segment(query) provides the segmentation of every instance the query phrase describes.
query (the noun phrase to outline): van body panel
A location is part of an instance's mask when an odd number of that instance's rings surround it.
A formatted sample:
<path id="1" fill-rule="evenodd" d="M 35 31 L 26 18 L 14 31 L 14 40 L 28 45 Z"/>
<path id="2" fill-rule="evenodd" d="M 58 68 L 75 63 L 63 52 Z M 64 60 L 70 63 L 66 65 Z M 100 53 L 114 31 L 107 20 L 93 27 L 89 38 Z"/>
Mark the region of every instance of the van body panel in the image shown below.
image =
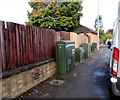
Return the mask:
<path id="1" fill-rule="evenodd" d="M 120 96 L 120 2 L 119 0 L 118 7 L 118 17 L 115 23 L 115 25 L 113 33 L 113 42 L 111 48 L 112 49 L 110 59 L 110 76 L 113 78 L 117 79 L 117 81 L 112 81 L 111 79 L 112 87 L 111 85 L 113 93 L 118 96 Z M 117 76 L 113 76 L 111 73 L 111 71 L 113 67 L 113 59 L 114 61 L 113 56 L 113 52 L 114 48 L 117 48 L 119 51 L 119 56 L 118 63 L 117 67 L 118 65 L 117 70 Z"/>
<path id="2" fill-rule="evenodd" d="M 118 72 L 117 76 L 120 77 L 120 22 L 118 22 L 118 35 L 117 33 L 118 37 L 117 41 L 118 47 L 117 47 L 119 50 L 119 55 L 118 68 Z"/>

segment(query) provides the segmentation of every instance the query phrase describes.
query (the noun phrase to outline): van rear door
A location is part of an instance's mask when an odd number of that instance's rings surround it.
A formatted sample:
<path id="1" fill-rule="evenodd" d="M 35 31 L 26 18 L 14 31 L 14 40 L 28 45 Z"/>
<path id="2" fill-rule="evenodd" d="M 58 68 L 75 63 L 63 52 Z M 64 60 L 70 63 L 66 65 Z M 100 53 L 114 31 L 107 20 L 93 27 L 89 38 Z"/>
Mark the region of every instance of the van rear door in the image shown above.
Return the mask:
<path id="1" fill-rule="evenodd" d="M 118 72 L 117 76 L 120 77 L 120 22 L 118 22 L 118 46 L 119 54 L 118 67 Z"/>
<path id="2" fill-rule="evenodd" d="M 118 72 L 117 76 L 120 77 L 120 1 L 118 4 L 118 45 L 119 53 L 119 57 L 118 68 Z"/>

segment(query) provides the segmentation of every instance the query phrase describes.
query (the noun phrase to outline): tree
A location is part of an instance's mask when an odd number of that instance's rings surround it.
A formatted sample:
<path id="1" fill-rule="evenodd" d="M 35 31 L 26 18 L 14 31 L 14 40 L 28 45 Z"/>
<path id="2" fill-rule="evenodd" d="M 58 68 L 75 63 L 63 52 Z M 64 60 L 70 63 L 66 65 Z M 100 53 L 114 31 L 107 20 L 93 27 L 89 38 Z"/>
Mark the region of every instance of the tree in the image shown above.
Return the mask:
<path id="1" fill-rule="evenodd" d="M 28 25 L 37 26 L 37 27 L 50 28 L 54 29 L 70 31 L 72 30 L 78 26 L 80 20 L 80 16 L 84 15 L 81 13 L 83 6 L 82 8 L 81 2 L 60 2 L 58 3 L 54 2 L 50 3 L 38 2 L 31 2 L 29 3 L 30 5 L 33 9 L 32 13 L 28 12 L 28 16 L 29 22 L 25 23 Z"/>
<path id="2" fill-rule="evenodd" d="M 106 42 L 108 37 L 107 36 L 105 32 L 104 34 L 104 30 L 100 29 L 99 31 L 101 39 L 102 38 L 104 45 Z"/>
<path id="3" fill-rule="evenodd" d="M 112 39 L 113 35 L 114 34 L 108 33 L 107 35 L 108 39 Z"/>
<path id="4" fill-rule="evenodd" d="M 95 26 L 94 26 L 96 31 L 98 31 L 98 23 L 99 23 L 99 36 L 103 41 L 104 45 L 105 44 L 107 40 L 107 36 L 103 29 L 101 28 L 103 28 L 102 17 L 100 14 L 99 16 L 98 16 L 97 17 L 95 20 Z M 99 17 L 99 22 L 98 19 L 98 18 Z"/>
<path id="5" fill-rule="evenodd" d="M 95 25 L 94 25 L 96 32 L 98 29 L 98 22 L 99 24 L 99 29 L 102 29 L 103 27 L 102 19 L 102 15 L 101 15 L 97 16 L 97 18 L 95 20 Z M 98 20 L 98 16 L 99 18 L 99 23 Z"/>

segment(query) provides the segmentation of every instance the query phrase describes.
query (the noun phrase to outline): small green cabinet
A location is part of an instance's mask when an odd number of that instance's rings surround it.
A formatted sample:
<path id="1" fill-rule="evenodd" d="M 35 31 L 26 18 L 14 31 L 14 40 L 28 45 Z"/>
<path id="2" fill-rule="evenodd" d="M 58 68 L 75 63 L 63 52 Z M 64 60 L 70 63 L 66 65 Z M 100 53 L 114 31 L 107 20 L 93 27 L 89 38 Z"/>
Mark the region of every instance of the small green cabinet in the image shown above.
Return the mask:
<path id="1" fill-rule="evenodd" d="M 84 57 L 84 51 L 83 47 L 79 47 L 75 49 L 75 60 L 76 62 L 80 62 L 81 63 L 83 61 Z"/>
<path id="2" fill-rule="evenodd" d="M 91 51 L 94 52 L 97 50 L 97 43 L 93 42 L 91 47 Z"/>
<path id="3" fill-rule="evenodd" d="M 56 42 L 56 74 L 58 78 L 63 79 L 67 78 L 70 71 L 71 72 L 72 71 L 75 65 L 75 43 L 72 41 L 63 40 Z"/>
<path id="4" fill-rule="evenodd" d="M 84 57 L 85 59 L 89 57 L 90 55 L 90 50 L 91 52 L 90 45 L 89 43 L 82 43 L 82 47 L 84 48 Z"/>

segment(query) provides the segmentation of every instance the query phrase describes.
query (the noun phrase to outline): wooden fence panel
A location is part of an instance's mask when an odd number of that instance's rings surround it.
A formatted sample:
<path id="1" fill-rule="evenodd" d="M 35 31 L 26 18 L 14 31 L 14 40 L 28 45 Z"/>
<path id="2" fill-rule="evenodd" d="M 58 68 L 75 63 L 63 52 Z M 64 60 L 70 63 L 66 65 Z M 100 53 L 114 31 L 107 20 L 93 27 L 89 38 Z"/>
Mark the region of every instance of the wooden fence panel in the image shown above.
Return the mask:
<path id="1" fill-rule="evenodd" d="M 26 26 L 26 62 L 28 65 L 29 61 L 29 45 L 30 47 L 29 42 L 29 26 Z"/>
<path id="2" fill-rule="evenodd" d="M 33 48 L 32 49 L 32 53 L 31 53 L 33 58 L 33 62 L 37 61 L 36 60 L 36 57 L 35 54 L 36 56 L 35 51 L 36 53 L 35 48 L 35 37 L 36 39 L 35 32 L 35 27 L 32 27 L 32 42 Z"/>
<path id="3" fill-rule="evenodd" d="M 43 61 L 44 56 L 42 55 L 44 55 L 42 43 L 43 44 L 42 42 L 43 38 L 43 30 L 41 28 L 39 33 L 40 35 L 39 40 L 40 38 L 40 60 Z"/>
<path id="4" fill-rule="evenodd" d="M 13 63 L 14 63 L 12 67 L 12 69 L 15 69 L 17 66 L 17 55 L 16 42 L 16 36 L 15 25 L 17 24 L 13 23 L 12 24 L 12 33 L 11 33 L 13 37 Z"/>
<path id="5" fill-rule="evenodd" d="M 42 38 L 41 42 L 42 42 L 42 47 L 43 49 L 41 53 L 42 53 L 42 59 L 43 57 L 42 61 L 43 60 L 46 58 L 45 55 L 45 42 L 42 41 L 46 41 L 48 40 L 45 40 L 45 29 L 42 29 Z"/>
<path id="6" fill-rule="evenodd" d="M 33 56 L 31 56 L 33 47 L 32 42 L 32 35 L 31 34 L 32 26 L 29 26 L 29 34 L 28 32 L 29 36 L 29 40 L 28 38 L 29 42 L 29 64 L 32 63 Z M 35 31 L 36 33 L 36 28 Z M 35 33 L 35 35 L 36 35 L 36 34 Z M 35 39 L 36 41 L 36 38 Z M 36 45 L 36 44 L 35 43 L 35 45 Z"/>
<path id="7" fill-rule="evenodd" d="M 30 25 L 29 28 L 28 27 L 29 31 L 28 35 L 29 33 L 28 37 L 29 35 L 28 39 L 29 45 L 28 43 L 29 47 L 29 56 L 28 54 L 29 59 L 29 63 L 28 64 L 32 63 L 32 55 L 31 57 L 32 51 L 32 38 L 31 33 L 32 27 Z M 35 28 L 35 33 L 36 33 L 36 29 Z M 36 40 L 36 37 L 35 38 Z M 35 43 L 35 45 L 36 45 L 36 44 Z M 36 35 L 36 34 L 35 34 L 35 35 Z"/>
<path id="8" fill-rule="evenodd" d="M 5 50 L 5 35 L 4 37 L 5 33 L 5 26 L 3 21 L 0 21 L 0 58 L 1 62 L 0 60 L 0 65 L 1 69 L 0 67 L 0 72 L 7 70 L 6 69 L 6 60 L 5 53 L 6 55 Z"/>
<path id="9" fill-rule="evenodd" d="M 2 26 L 1 22 L 0 21 L 0 72 L 2 72 L 2 66 L 3 68 L 2 59 L 2 31 L 1 33 L 2 29 L 1 25 Z"/>
<path id="10" fill-rule="evenodd" d="M 17 23 L 15 27 L 16 33 L 16 42 L 17 46 L 16 44 L 17 54 L 17 66 L 20 66 L 20 43 L 19 36 L 20 38 L 19 29 L 19 25 Z"/>
<path id="11" fill-rule="evenodd" d="M 48 52 L 48 59 L 52 58 L 52 55 L 54 55 L 53 52 L 54 52 L 53 47 L 55 43 L 53 43 L 53 40 L 55 40 L 54 37 L 55 33 L 56 32 L 51 29 L 48 30 L 49 34 L 47 35 L 49 35 L 48 46 L 49 47 L 48 50 L 49 54 Z M 51 52 L 51 53 L 50 54 L 50 52 Z"/>
<path id="12" fill-rule="evenodd" d="M 50 51 L 47 49 L 49 49 L 48 45 L 49 47 L 48 43 L 49 45 L 48 41 L 49 43 L 49 35 L 48 37 L 49 34 L 48 29 L 46 29 L 45 34 L 45 41 L 46 39 L 45 48 L 46 48 L 45 53 L 46 59 L 48 59 L 48 54 L 50 53 L 46 53 Z"/>
<path id="13" fill-rule="evenodd" d="M 6 30 L 5 27 L 4 22 L 0 22 L 0 72 L 2 72 L 12 70 L 25 65 L 30 64 L 37 62 L 44 61 L 55 57 L 55 30 L 49 29 L 40 28 L 32 26 L 26 26 L 14 23 L 8 22 L 7 21 L 7 26 Z M 63 35 L 66 37 L 68 37 L 68 35 Z"/>
<path id="14" fill-rule="evenodd" d="M 26 47 L 26 43 L 25 38 L 26 40 L 26 35 L 25 26 L 23 24 L 21 28 L 22 29 L 22 33 L 23 37 L 22 42 L 22 46 L 23 50 L 22 48 L 23 59 L 22 57 L 23 61 L 23 65 L 25 65 L 26 64 L 25 59 L 25 52 L 26 48 L 24 47 Z"/>
<path id="15" fill-rule="evenodd" d="M 39 52 L 38 54 L 39 50 L 39 42 L 38 44 L 39 40 L 39 32 L 37 27 L 36 29 L 36 53 L 37 61 L 39 61 Z"/>
<path id="16" fill-rule="evenodd" d="M 55 56 L 55 41 L 54 43 L 55 39 L 55 31 L 51 29 L 48 30 L 49 34 L 47 35 L 49 35 L 48 46 L 49 47 L 48 50 L 49 54 L 48 52 L 49 57 L 48 55 L 49 58 L 47 59 L 49 59 Z M 54 40 L 54 41 L 53 42 L 53 40 Z"/>
<path id="17" fill-rule="evenodd" d="M 10 70 L 11 66 L 10 68 L 11 65 L 10 64 L 10 36 L 8 30 L 9 29 L 5 29 L 5 35 L 6 39 L 5 43 L 6 53 L 6 70 Z"/>
<path id="18" fill-rule="evenodd" d="M 6 30 L 5 27 L 4 22 L 0 22 L 0 67 L 1 65 L 0 70 L 2 73 L 2 70 L 5 71 L 11 70 L 16 68 L 21 67 L 25 65 L 44 61 L 55 57 L 55 42 L 61 40 L 70 40 L 70 34 L 71 33 L 62 31 L 56 32 L 52 29 L 48 29 L 40 28 L 32 26 L 26 26 L 18 24 L 7 22 L 7 26 Z M 84 35 L 80 35 L 75 34 L 71 35 L 73 40 L 77 41 L 76 43 L 76 47 L 78 47 L 81 43 L 88 42 L 88 37 Z"/>
<path id="19" fill-rule="evenodd" d="M 55 56 L 55 39 L 56 41 L 55 37 L 56 39 L 55 34 L 55 30 L 52 30 L 51 35 L 51 56 L 49 57 L 54 58 Z"/>
<path id="20" fill-rule="evenodd" d="M 13 31 L 13 23 L 8 22 L 7 24 L 7 28 L 9 33 L 8 32 L 9 36 L 10 42 L 9 40 L 10 44 L 10 60 L 9 58 L 10 62 L 10 65 L 8 69 L 10 70 L 14 68 L 15 67 L 14 64 L 14 51 L 13 47 L 14 49 L 13 44 L 14 46 L 13 37 L 14 39 L 13 34 L 14 34 Z"/>
<path id="21" fill-rule="evenodd" d="M 41 39 L 42 41 L 42 30 L 43 29 L 39 28 L 39 60 L 42 61 L 42 44 Z"/>
<path id="22" fill-rule="evenodd" d="M 39 34 L 40 36 L 39 32 L 39 28 L 37 28 L 37 60 L 38 62 L 40 57 L 39 54 L 39 45 L 40 47 L 39 42 L 40 41 Z"/>
<path id="23" fill-rule="evenodd" d="M 48 42 L 47 37 L 47 32 L 45 28 L 44 31 L 43 35 L 44 33 L 44 39 L 46 40 L 43 40 L 44 48 L 44 60 L 47 59 L 47 54 L 48 44 L 47 46 Z M 45 42 L 44 43 L 44 41 L 45 41 Z"/>
<path id="24" fill-rule="evenodd" d="M 34 27 L 35 29 L 34 34 L 35 38 L 34 42 L 35 48 L 34 46 L 35 50 L 34 52 L 35 56 L 35 63 L 37 60 L 37 29 L 38 28 Z"/>
<path id="25" fill-rule="evenodd" d="M 40 61 L 40 28 L 37 28 L 38 34 L 37 39 L 38 37 L 38 42 L 37 40 L 38 44 L 37 42 L 38 46 L 38 61 Z"/>

